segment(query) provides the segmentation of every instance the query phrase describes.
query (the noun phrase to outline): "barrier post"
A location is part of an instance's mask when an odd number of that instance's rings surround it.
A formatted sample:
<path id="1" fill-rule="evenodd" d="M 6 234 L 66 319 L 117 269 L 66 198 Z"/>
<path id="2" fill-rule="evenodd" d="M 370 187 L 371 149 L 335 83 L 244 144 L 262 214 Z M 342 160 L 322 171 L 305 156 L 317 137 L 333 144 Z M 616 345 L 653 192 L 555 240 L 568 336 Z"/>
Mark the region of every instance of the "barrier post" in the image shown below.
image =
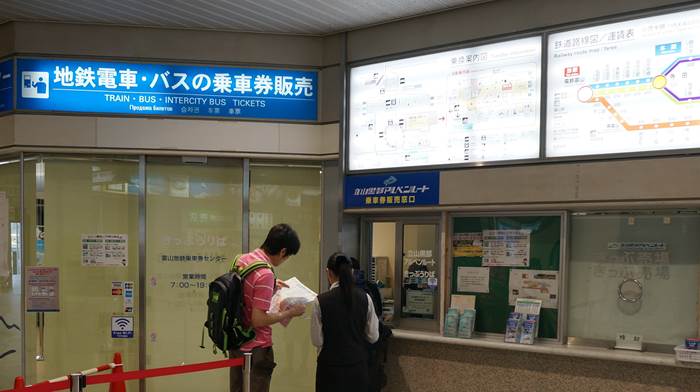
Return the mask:
<path id="1" fill-rule="evenodd" d="M 250 385 L 251 380 L 252 358 L 252 352 L 245 352 L 244 355 L 243 378 L 243 392 L 251 392 L 251 383 Z"/>
<path id="2" fill-rule="evenodd" d="M 13 389 L 17 390 L 21 390 L 24 389 L 25 386 L 24 379 L 22 376 L 17 376 L 14 381 L 14 385 Z"/>
<path id="3" fill-rule="evenodd" d="M 123 373 L 123 367 L 121 355 L 119 352 L 114 354 L 113 360 L 114 366 L 112 370 L 112 375 Z M 118 381 L 110 383 L 109 388 L 109 392 L 126 392 L 125 381 Z"/>
<path id="4" fill-rule="evenodd" d="M 72 373 L 70 376 L 70 392 L 81 392 L 83 391 L 83 387 L 84 377 L 81 373 Z"/>

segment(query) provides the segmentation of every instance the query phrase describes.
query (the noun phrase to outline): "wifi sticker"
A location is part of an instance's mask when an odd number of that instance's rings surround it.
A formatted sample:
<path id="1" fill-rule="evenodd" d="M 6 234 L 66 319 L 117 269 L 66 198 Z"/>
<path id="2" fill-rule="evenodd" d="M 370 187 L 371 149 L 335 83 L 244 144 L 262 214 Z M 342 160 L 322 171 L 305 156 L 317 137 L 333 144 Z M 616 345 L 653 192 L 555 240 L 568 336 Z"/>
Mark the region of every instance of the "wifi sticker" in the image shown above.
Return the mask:
<path id="1" fill-rule="evenodd" d="M 112 316 L 111 321 L 111 330 L 112 338 L 133 338 L 134 334 L 134 323 L 133 316 Z"/>

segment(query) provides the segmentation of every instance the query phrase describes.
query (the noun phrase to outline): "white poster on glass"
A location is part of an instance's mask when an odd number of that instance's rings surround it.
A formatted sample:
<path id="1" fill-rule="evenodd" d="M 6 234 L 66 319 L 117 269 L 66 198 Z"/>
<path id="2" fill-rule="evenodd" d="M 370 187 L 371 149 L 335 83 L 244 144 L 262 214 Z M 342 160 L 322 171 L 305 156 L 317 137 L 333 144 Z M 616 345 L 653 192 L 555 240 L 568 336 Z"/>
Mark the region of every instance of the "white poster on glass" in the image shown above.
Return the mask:
<path id="1" fill-rule="evenodd" d="M 406 313 L 424 315 L 433 315 L 434 292 L 431 290 L 420 290 L 406 289 L 406 302 L 402 312 Z"/>
<path id="2" fill-rule="evenodd" d="M 501 266 L 520 267 L 528 267 L 530 263 L 530 230 L 483 230 L 483 247 L 482 266 L 486 266 L 497 267 Z"/>
<path id="3" fill-rule="evenodd" d="M 81 262 L 82 266 L 122 266 L 126 267 L 128 264 L 128 234 L 83 234 L 81 238 L 82 253 Z"/>
<path id="4" fill-rule="evenodd" d="M 700 142 L 700 67 L 700 9 L 574 30 L 550 35 L 548 44 L 547 107 L 547 127 L 546 156 L 555 157 L 697 148 Z"/>
<path id="5" fill-rule="evenodd" d="M 349 115 L 349 169 L 354 170 L 452 164 L 537 158 L 539 154 L 541 53 L 541 37 L 532 37 L 351 68 Z"/>
<path id="6" fill-rule="evenodd" d="M 542 308 L 558 309 L 558 305 L 559 275 L 558 271 L 535 270 L 511 269 L 509 277 L 509 305 L 515 306 L 517 298 L 537 299 L 542 301 Z"/>
<path id="7" fill-rule="evenodd" d="M 490 269 L 487 267 L 458 267 L 457 278 L 457 291 L 460 292 L 489 293 L 489 273 Z"/>

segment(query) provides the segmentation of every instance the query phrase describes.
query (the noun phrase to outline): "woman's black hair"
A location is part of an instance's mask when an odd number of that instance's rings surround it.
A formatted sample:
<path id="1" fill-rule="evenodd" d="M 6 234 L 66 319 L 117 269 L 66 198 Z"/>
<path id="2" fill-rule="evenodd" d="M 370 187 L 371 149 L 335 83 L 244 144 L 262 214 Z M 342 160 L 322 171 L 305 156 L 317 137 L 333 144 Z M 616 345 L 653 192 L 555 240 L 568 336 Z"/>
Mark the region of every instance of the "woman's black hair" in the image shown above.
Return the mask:
<path id="1" fill-rule="evenodd" d="M 354 283 L 351 260 L 348 256 L 340 252 L 336 252 L 330 256 L 327 262 L 327 267 L 339 280 L 340 289 L 342 290 L 344 302 L 348 308 L 352 308 L 353 300 L 353 291 Z"/>

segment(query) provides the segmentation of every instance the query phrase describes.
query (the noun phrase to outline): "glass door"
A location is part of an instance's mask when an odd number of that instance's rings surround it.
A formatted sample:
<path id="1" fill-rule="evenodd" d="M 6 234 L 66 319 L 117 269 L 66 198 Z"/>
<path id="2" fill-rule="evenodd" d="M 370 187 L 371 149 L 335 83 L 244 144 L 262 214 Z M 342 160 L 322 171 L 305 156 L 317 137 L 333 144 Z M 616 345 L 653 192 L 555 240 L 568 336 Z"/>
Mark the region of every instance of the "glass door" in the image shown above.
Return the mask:
<path id="1" fill-rule="evenodd" d="M 263 243 L 271 226 L 278 223 L 287 223 L 297 231 L 301 241 L 300 251 L 275 270 L 279 279 L 285 280 L 295 276 L 315 292 L 319 291 L 319 272 L 322 204 L 321 183 L 322 174 L 320 166 L 310 165 L 286 165 L 253 162 L 250 171 L 250 250 L 254 250 Z M 271 390 L 278 392 L 305 392 L 314 390 L 316 359 L 317 354 L 310 340 L 310 315 L 311 309 L 307 309 L 306 315 L 294 320 L 287 327 L 277 324 L 273 326 L 274 357 L 277 363 L 272 379 Z"/>
<path id="2" fill-rule="evenodd" d="M 435 331 L 439 330 L 440 289 L 440 265 L 441 255 L 439 243 L 439 218 L 364 218 L 361 232 L 362 250 L 361 260 L 367 262 L 368 270 L 368 279 L 378 286 L 382 295 L 383 321 L 396 327 Z"/>
<path id="3" fill-rule="evenodd" d="M 228 270 L 232 261 L 242 250 L 242 222 L 243 166 L 240 160 L 219 158 L 191 159 L 180 157 L 149 157 L 146 167 L 146 282 L 146 367 L 151 368 L 212 361 L 225 358 L 222 353 L 214 354 L 210 337 L 204 336 L 204 349 L 200 348 L 207 308 L 208 284 Z M 219 369 L 214 371 L 148 379 L 145 384 L 148 391 L 228 391 L 228 369 Z"/>
<path id="4" fill-rule="evenodd" d="M 26 363 L 27 382 L 32 383 L 57 377 L 112 361 L 114 352 L 121 352 L 127 370 L 138 369 L 138 322 L 136 304 L 139 293 L 138 278 L 138 160 L 126 158 L 86 158 L 38 155 L 26 159 L 24 169 L 25 226 L 23 231 L 25 259 Z M 107 386 L 95 386 L 96 391 L 107 390 Z M 129 383 L 129 390 L 137 388 L 137 384 Z"/>
<path id="5" fill-rule="evenodd" d="M 18 158 L 0 158 L 0 389 L 8 389 L 13 387 L 13 378 L 22 374 L 22 334 L 21 330 L 22 320 L 21 291 L 21 261 L 19 248 L 21 243 L 18 233 L 20 229 L 20 166 Z"/>
<path id="6" fill-rule="evenodd" d="M 439 262 L 438 229 L 437 224 L 402 224 L 402 256 L 401 263 L 402 287 L 401 319 L 409 318 L 429 320 L 434 320 L 438 319 L 436 311 L 439 307 L 439 297 L 438 282 Z"/>

